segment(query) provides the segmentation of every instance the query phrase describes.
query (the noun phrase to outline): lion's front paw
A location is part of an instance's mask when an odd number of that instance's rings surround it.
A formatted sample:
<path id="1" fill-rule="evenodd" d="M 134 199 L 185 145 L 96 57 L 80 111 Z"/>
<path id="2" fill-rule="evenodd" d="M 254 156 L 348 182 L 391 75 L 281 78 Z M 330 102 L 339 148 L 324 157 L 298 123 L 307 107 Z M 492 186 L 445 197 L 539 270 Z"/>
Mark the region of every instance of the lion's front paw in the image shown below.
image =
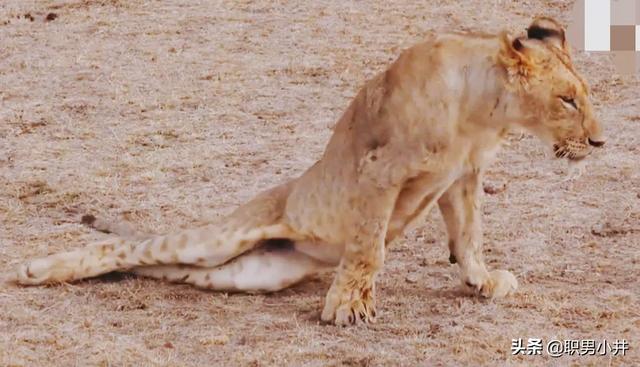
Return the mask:
<path id="1" fill-rule="evenodd" d="M 489 281 L 484 284 L 480 293 L 485 297 L 492 298 L 502 298 L 512 294 L 517 290 L 518 286 L 517 280 L 511 272 L 504 270 L 494 270 L 489 273 L 490 277 Z"/>
<path id="2" fill-rule="evenodd" d="M 346 326 L 363 323 L 374 323 L 376 315 L 375 305 L 375 301 L 372 288 L 368 287 L 362 290 L 355 289 L 348 291 L 337 291 L 332 288 L 328 293 L 323 311 L 321 317 L 322 321 L 327 322 L 332 322 L 339 326 Z"/>
<path id="3" fill-rule="evenodd" d="M 469 280 L 465 282 L 466 285 L 474 290 L 483 297 L 494 299 L 492 298 L 502 298 L 512 294 L 517 290 L 518 286 L 517 280 L 513 274 L 505 270 L 495 270 L 488 273 L 484 279 L 473 280 Z"/>

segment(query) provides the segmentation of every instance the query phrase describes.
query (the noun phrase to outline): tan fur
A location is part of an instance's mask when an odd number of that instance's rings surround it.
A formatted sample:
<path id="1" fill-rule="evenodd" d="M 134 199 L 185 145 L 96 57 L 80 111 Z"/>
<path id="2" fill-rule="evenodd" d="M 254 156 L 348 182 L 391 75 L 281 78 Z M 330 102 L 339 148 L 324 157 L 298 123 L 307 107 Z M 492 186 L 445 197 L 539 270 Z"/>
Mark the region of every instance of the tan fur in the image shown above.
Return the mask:
<path id="1" fill-rule="evenodd" d="M 150 277 L 186 282 L 205 288 L 253 292 L 279 290 L 321 270 L 337 266 L 337 273 L 327 294 L 321 319 L 341 325 L 375 321 L 375 279 L 384 262 L 386 247 L 411 224 L 416 223 L 434 206 L 438 205 L 446 223 L 452 262 L 459 264 L 462 283 L 484 297 L 503 297 L 518 288 L 516 278 L 505 270 L 488 271 L 483 260 L 480 201 L 483 173 L 511 126 L 525 127 L 555 147 L 556 155 L 573 159 L 586 157 L 593 146 L 602 144 L 601 128 L 593 116 L 586 85 L 573 67 L 562 27 L 550 18 L 539 18 L 531 24 L 538 38 L 512 38 L 508 35 L 435 35 L 402 53 L 387 70 L 367 82 L 341 117 L 321 159 L 300 177 L 261 194 L 215 224 L 198 229 L 146 239 L 111 239 L 81 249 L 38 259 L 18 267 L 17 279 L 22 285 L 76 280 L 116 270 L 127 270 Z"/>

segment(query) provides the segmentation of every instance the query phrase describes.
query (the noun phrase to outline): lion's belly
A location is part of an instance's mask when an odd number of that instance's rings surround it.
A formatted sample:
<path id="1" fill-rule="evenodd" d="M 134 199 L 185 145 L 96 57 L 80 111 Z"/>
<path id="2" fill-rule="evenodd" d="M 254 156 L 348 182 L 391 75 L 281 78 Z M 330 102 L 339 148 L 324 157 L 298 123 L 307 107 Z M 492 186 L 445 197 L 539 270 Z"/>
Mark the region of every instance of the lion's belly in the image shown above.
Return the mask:
<path id="1" fill-rule="evenodd" d="M 332 244 L 324 242 L 308 240 L 309 241 L 296 241 L 295 246 L 296 250 L 324 263 L 335 266 L 338 265 L 342 257 L 344 250 L 344 244 Z"/>
<path id="2" fill-rule="evenodd" d="M 498 134 L 494 132 L 483 135 L 479 133 L 473 138 L 461 139 L 454 145 L 461 148 L 452 151 L 439 161 L 448 163 L 444 166 L 450 167 L 447 171 L 426 172 L 406 182 L 399 195 L 388 227 L 386 242 L 388 243 L 407 229 L 424 218 L 442 195 L 456 180 L 466 174 L 484 169 L 495 157 L 501 140 Z"/>
<path id="3" fill-rule="evenodd" d="M 426 173 L 415 178 L 407 182 L 399 194 L 387 231 L 386 242 L 390 242 L 399 235 L 403 233 L 405 229 L 425 217 L 441 196 L 461 174 L 460 170 L 455 169 L 445 174 L 438 174 Z"/>

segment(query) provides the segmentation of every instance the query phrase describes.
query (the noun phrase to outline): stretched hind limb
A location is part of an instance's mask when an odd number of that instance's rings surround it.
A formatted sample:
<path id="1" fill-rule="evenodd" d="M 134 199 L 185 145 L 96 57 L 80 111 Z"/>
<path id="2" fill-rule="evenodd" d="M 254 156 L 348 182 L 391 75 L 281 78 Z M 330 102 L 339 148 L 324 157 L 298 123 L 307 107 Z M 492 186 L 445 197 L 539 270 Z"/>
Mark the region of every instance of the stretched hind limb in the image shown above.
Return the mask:
<path id="1" fill-rule="evenodd" d="M 301 239 L 287 225 L 279 223 L 289 189 L 289 185 L 284 185 L 263 193 L 248 203 L 242 206 L 218 223 L 193 230 L 188 230 L 165 236 L 159 236 L 142 241 L 113 238 L 73 251 L 53 255 L 25 263 L 18 268 L 16 279 L 18 283 L 26 285 L 71 281 L 91 277 L 118 270 L 127 270 L 137 266 L 150 265 L 183 264 L 211 267 L 220 265 L 255 247 L 262 240 L 276 238 Z"/>
<path id="2" fill-rule="evenodd" d="M 222 291 L 255 293 L 260 292 L 275 292 L 297 283 L 331 266 L 291 248 L 270 250 L 262 248 L 258 248 L 241 255 L 222 265 L 214 267 L 198 267 L 186 265 L 168 265 L 136 267 L 131 271 L 137 275 L 179 283 L 186 283 L 202 288 Z"/>

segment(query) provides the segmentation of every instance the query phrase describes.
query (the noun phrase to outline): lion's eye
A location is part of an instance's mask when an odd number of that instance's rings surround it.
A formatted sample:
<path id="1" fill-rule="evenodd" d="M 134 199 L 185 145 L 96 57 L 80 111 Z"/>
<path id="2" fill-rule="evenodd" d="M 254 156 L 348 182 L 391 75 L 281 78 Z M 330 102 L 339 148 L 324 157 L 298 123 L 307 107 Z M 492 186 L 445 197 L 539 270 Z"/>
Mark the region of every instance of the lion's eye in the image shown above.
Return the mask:
<path id="1" fill-rule="evenodd" d="M 577 110 L 578 109 L 574 99 L 570 97 L 562 96 L 560 98 L 565 105 Z"/>

